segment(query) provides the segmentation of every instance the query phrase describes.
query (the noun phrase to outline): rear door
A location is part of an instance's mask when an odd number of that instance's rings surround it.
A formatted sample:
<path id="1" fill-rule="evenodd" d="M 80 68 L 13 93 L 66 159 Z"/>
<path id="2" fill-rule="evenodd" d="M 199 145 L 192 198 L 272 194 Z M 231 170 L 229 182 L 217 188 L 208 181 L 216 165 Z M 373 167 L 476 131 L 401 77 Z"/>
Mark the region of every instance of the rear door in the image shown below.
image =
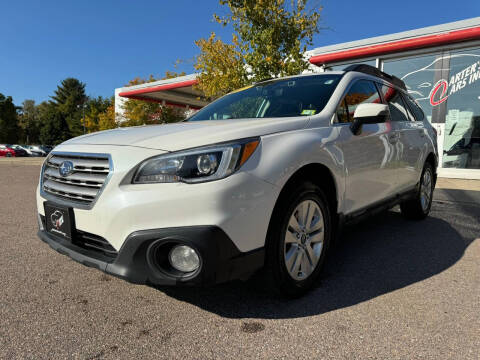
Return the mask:
<path id="1" fill-rule="evenodd" d="M 344 213 L 347 214 L 366 207 L 393 195 L 395 188 L 395 170 L 392 165 L 395 158 L 395 149 L 390 140 L 390 135 L 392 134 L 390 122 L 363 125 L 359 134 L 355 135 L 351 132 L 350 127 L 356 107 L 363 103 L 381 103 L 381 98 L 375 84 L 368 80 L 357 80 L 352 83 L 349 89 L 337 108 L 334 125 L 341 128 L 337 143 L 343 154 L 345 168 L 346 172 Z"/>
<path id="2" fill-rule="evenodd" d="M 416 122 L 414 116 L 410 110 L 401 91 L 386 85 L 381 85 L 382 92 L 385 100 L 389 107 L 391 117 L 392 129 L 395 133 L 396 158 L 394 164 L 397 173 L 396 180 L 397 192 L 401 192 L 412 187 L 417 183 L 419 176 L 419 160 L 421 156 L 421 145 L 423 142 L 420 137 L 423 126 L 423 122 Z"/>

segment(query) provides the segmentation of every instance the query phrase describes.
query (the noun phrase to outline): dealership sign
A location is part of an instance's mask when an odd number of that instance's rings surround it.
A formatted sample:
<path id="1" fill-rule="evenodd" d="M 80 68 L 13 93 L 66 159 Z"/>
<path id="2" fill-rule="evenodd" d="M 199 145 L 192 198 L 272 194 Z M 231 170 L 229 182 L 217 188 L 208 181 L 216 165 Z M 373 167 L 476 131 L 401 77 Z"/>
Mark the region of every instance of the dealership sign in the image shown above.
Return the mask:
<path id="1" fill-rule="evenodd" d="M 473 83 L 480 79 L 480 61 L 476 61 L 476 62 L 468 66 L 462 70 L 451 76 L 449 81 L 445 79 L 441 79 L 433 86 L 429 96 L 431 105 L 436 106 L 446 101 L 449 96 L 464 88 L 464 87 Z"/>

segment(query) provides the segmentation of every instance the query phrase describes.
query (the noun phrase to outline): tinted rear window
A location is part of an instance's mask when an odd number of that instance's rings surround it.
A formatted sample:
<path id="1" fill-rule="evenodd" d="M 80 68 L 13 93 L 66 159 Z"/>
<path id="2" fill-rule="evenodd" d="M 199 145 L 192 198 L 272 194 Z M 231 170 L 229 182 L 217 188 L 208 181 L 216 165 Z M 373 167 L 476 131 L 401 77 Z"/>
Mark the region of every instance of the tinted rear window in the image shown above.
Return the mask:
<path id="1" fill-rule="evenodd" d="M 406 100 L 407 104 L 412 112 L 414 116 L 416 121 L 423 121 L 425 116 L 422 110 L 413 99 L 412 99 L 408 96 L 404 96 L 405 100 Z"/>

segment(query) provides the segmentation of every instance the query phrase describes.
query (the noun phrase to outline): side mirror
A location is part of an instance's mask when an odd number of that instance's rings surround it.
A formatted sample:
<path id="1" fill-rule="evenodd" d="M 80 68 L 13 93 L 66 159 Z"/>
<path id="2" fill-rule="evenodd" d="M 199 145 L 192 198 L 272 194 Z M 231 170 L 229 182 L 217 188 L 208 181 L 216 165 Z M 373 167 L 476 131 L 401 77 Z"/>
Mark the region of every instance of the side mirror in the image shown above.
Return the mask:
<path id="1" fill-rule="evenodd" d="M 382 123 L 386 122 L 387 117 L 389 113 L 388 106 L 383 104 L 371 103 L 366 104 L 359 104 L 354 113 L 354 118 L 350 128 L 354 135 L 358 135 L 360 131 L 363 124 L 373 124 Z"/>

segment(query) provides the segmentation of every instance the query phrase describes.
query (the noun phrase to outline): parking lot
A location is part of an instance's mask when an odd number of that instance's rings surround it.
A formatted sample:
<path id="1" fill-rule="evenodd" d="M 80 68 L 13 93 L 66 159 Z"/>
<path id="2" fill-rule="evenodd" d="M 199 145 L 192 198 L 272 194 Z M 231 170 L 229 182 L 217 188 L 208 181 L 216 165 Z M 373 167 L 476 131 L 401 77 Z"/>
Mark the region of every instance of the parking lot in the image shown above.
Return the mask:
<path id="1" fill-rule="evenodd" d="M 437 190 L 431 215 L 426 221 L 418 222 L 405 221 L 395 209 L 377 216 L 346 231 L 339 246 L 330 256 L 321 281 L 316 289 L 301 299 L 287 300 L 273 297 L 264 291 L 259 281 L 235 282 L 211 288 L 154 288 L 130 284 L 74 262 L 54 251 L 36 237 L 37 226 L 34 194 L 40 170 L 38 163 L 0 163 L 0 358 L 61 359 L 128 359 L 135 358 L 178 359 L 235 358 L 417 359 L 478 359 L 480 344 L 480 192 L 464 190 Z"/>

